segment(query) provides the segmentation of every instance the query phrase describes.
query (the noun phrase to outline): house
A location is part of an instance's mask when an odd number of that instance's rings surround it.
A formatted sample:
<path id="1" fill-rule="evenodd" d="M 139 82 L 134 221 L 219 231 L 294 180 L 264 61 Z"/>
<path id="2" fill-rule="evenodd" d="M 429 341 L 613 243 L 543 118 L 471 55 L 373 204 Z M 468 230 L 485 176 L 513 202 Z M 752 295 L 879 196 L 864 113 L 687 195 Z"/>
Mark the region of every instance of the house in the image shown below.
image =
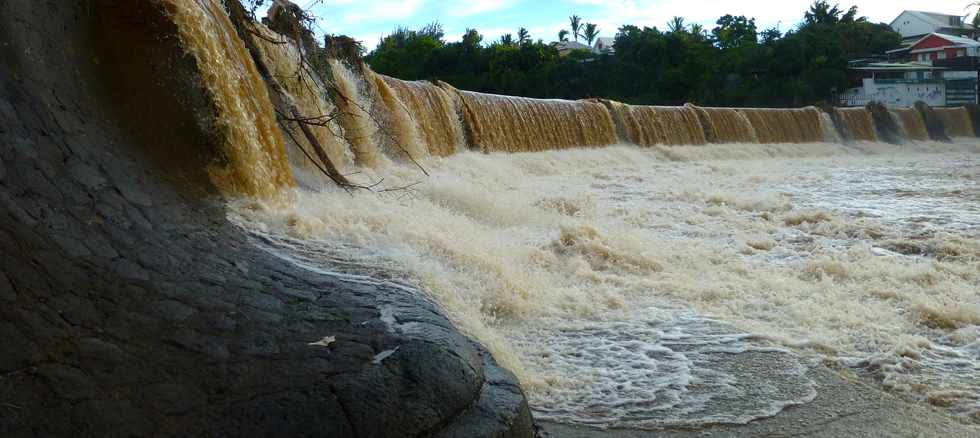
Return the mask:
<path id="1" fill-rule="evenodd" d="M 848 89 L 838 96 L 838 104 L 844 106 L 863 106 L 870 102 L 878 102 L 895 107 L 911 107 L 918 101 L 922 101 L 932 106 L 946 106 L 946 84 L 942 77 L 945 68 L 917 62 L 902 63 L 884 62 L 857 62 L 848 69 L 854 81 L 860 80 L 861 86 Z"/>
<path id="2" fill-rule="evenodd" d="M 611 37 L 599 37 L 596 42 L 592 49 L 594 53 L 599 54 L 611 54 L 615 53 L 614 42 L 615 44 L 615 39 Z"/>
<path id="3" fill-rule="evenodd" d="M 976 56 L 980 55 L 980 42 L 972 39 L 968 38 L 937 33 L 932 33 L 922 37 L 911 44 L 908 48 L 908 53 L 911 61 L 915 61 L 930 64 L 937 60 L 949 59 L 953 58 L 969 56 Z"/>
<path id="4" fill-rule="evenodd" d="M 566 56 L 573 51 L 579 50 L 583 50 L 589 52 L 593 51 L 591 47 L 585 44 L 574 41 L 562 41 L 550 43 L 558 50 L 560 56 Z"/>
<path id="5" fill-rule="evenodd" d="M 967 36 L 975 33 L 975 29 L 971 26 L 964 23 L 964 17 L 939 13 L 905 10 L 890 23 L 890 27 L 901 35 L 905 43 L 913 42 L 927 35 L 935 33 L 958 36 Z"/>

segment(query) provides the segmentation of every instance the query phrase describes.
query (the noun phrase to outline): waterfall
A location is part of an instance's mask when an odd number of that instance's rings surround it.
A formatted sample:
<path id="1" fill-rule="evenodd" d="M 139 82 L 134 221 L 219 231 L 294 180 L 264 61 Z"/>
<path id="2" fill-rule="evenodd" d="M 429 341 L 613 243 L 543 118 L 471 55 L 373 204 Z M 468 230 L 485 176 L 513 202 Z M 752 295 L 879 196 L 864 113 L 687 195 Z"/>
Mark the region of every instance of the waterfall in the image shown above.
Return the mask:
<path id="1" fill-rule="evenodd" d="M 567 148 L 579 146 L 602 146 L 614 144 L 618 141 L 612 118 L 603 105 L 595 102 L 533 99 L 460 91 L 459 94 L 466 108 L 465 117 L 473 138 L 474 147 L 487 152 L 496 151 L 519 152 Z"/>
<path id="2" fill-rule="evenodd" d="M 733 108 L 714 108 L 694 107 L 700 117 L 707 141 L 711 143 L 759 143 L 759 138 L 755 128 L 743 112 Z"/>
<path id="3" fill-rule="evenodd" d="M 933 111 L 942 122 L 946 129 L 947 134 L 951 137 L 975 137 L 976 135 L 968 111 L 963 107 L 956 107 L 954 108 L 933 108 Z"/>
<path id="4" fill-rule="evenodd" d="M 854 141 L 877 141 L 878 138 L 871 114 L 866 108 L 861 107 L 859 108 L 835 108 L 836 120 L 838 125 L 841 129 L 845 140 Z"/>
<path id="5" fill-rule="evenodd" d="M 902 129 L 905 137 L 911 140 L 922 141 L 926 141 L 930 139 L 924 121 L 920 112 L 913 108 L 893 108 L 889 111 Z"/>
<path id="6" fill-rule="evenodd" d="M 344 136 L 352 147 L 358 164 L 368 167 L 376 166 L 380 157 L 379 147 L 376 138 L 378 134 L 378 127 L 369 111 L 372 105 L 367 95 L 367 86 L 361 75 L 357 74 L 345 63 L 336 59 L 330 59 L 329 63 L 336 95 L 335 102 L 340 112 L 339 117 L 344 130 Z"/>
<path id="7" fill-rule="evenodd" d="M 337 109 L 329 95 L 323 80 L 302 64 L 304 54 L 299 47 L 290 40 L 260 24 L 256 24 L 255 29 L 259 34 L 253 40 L 274 80 L 278 82 L 288 94 L 287 98 L 296 106 L 304 117 L 310 118 L 312 123 L 306 124 L 332 162 L 342 171 L 349 172 L 355 168 L 355 157 L 350 147 L 341 136 L 343 129 L 334 116 Z M 305 154 L 295 148 L 288 148 L 292 165 L 315 171 L 315 166 L 324 164 L 317 159 L 312 147 L 301 131 L 297 123 L 286 123 L 284 129 L 288 130 L 288 138 L 305 151 Z"/>
<path id="8" fill-rule="evenodd" d="M 391 110 L 413 116 L 413 123 L 415 134 L 424 146 L 428 154 L 435 156 L 448 156 L 466 148 L 461 117 L 462 110 L 453 90 L 447 90 L 432 83 L 420 81 L 405 81 L 380 75 L 379 88 L 384 88 L 391 97 L 385 100 Z"/>
<path id="9" fill-rule="evenodd" d="M 701 145 L 707 142 L 704 130 L 696 110 L 692 107 L 633 106 L 611 101 L 603 101 L 610 112 L 625 142 L 643 146 L 662 145 Z"/>
<path id="10" fill-rule="evenodd" d="M 176 25 L 182 46 L 195 59 L 206 87 L 219 115 L 217 126 L 223 137 L 223 162 L 210 165 L 209 173 L 217 186 L 231 193 L 259 196 L 272 196 L 282 188 L 294 184 L 292 172 L 287 159 L 283 137 L 276 125 L 276 115 L 265 84 L 248 52 L 223 7 L 214 0 L 163 0 L 167 13 Z"/>

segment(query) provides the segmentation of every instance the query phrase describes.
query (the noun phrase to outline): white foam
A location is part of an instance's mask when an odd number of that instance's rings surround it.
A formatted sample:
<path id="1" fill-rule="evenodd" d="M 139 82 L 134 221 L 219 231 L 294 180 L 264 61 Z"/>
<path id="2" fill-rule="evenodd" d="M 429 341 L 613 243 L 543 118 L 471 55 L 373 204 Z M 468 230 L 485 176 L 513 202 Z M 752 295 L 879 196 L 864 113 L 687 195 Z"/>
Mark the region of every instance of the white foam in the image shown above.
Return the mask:
<path id="1" fill-rule="evenodd" d="M 759 355 L 788 353 L 759 351 L 765 340 L 860 367 L 875 362 L 914 360 L 917 366 L 877 367 L 886 383 L 900 389 L 924 383 L 931 391 L 976 391 L 965 382 L 979 374 L 956 367 L 942 345 L 967 355 L 971 344 L 955 345 L 940 338 L 975 324 L 969 310 L 980 304 L 980 245 L 974 220 L 978 196 L 976 144 L 844 145 L 818 143 L 803 145 L 714 145 L 702 147 L 581 149 L 509 155 L 466 153 L 421 161 L 432 177 L 423 180 L 415 167 L 392 164 L 376 171 L 393 187 L 423 181 L 408 191 L 352 195 L 326 186 L 321 192 L 298 191 L 288 206 L 235 205 L 233 217 L 284 256 L 311 269 L 421 289 L 439 303 L 459 327 L 486 344 L 501 363 L 519 375 L 540 415 L 590 424 L 643 426 L 715 420 L 735 423 L 778 411 L 777 407 L 806 400 L 808 393 L 755 392 L 736 410 L 732 396 L 748 378 L 729 367 Z M 687 311 L 694 319 L 723 321 L 727 344 L 700 347 L 704 332 L 673 317 L 652 318 L 657 328 L 650 327 L 650 308 L 668 312 Z M 795 365 L 776 369 L 782 382 L 806 382 Z M 920 254 L 899 254 L 906 246 L 886 242 L 913 242 L 926 249 Z M 734 352 L 746 358 L 727 362 L 704 359 Z M 727 400 L 730 412 L 712 411 L 712 400 Z M 907 212 L 925 208 L 931 216 L 909 221 Z M 674 402 L 659 404 L 639 401 L 651 395 Z M 683 337 L 687 350 L 668 342 L 671 335 Z M 925 338 L 932 348 L 906 343 L 909 338 Z M 708 382 L 692 391 L 694 378 Z M 358 177 L 377 178 L 369 171 Z"/>

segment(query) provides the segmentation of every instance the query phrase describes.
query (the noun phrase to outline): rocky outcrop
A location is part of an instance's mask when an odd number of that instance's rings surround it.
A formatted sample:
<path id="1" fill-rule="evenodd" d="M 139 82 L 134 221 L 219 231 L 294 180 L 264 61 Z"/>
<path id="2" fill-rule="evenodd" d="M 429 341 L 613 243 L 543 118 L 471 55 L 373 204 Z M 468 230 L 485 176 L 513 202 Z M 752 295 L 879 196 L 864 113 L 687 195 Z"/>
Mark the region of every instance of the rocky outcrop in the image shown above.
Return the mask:
<path id="1" fill-rule="evenodd" d="M 516 437 L 534 434 L 526 401 L 512 374 L 497 367 L 487 352 L 459 333 L 434 304 L 401 289 L 378 284 L 356 284 L 304 270 L 273 256 L 227 220 L 223 201 L 206 175 L 206 165 L 221 157 L 215 152 L 211 110 L 190 59 L 179 50 L 173 29 L 152 1 L 99 0 L 39 3 L 29 0 L 0 2 L 0 251 L 0 436 L 419 436 Z"/>

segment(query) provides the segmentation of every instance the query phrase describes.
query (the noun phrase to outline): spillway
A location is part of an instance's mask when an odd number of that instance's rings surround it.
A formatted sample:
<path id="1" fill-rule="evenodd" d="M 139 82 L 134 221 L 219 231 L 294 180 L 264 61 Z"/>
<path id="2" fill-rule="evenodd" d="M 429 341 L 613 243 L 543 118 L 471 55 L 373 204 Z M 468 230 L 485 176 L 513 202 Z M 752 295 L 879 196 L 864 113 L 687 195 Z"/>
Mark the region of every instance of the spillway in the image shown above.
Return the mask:
<path id="1" fill-rule="evenodd" d="M 859 108 L 835 108 L 835 121 L 844 138 L 848 140 L 871 141 L 873 142 L 878 140 L 876 129 L 871 114 L 867 109 L 861 107 Z"/>
<path id="2" fill-rule="evenodd" d="M 893 108 L 889 110 L 897 123 L 902 128 L 903 134 L 907 139 L 918 141 L 926 141 L 930 139 L 921 113 L 917 110 L 913 108 Z"/>
<path id="3" fill-rule="evenodd" d="M 439 81 L 405 81 L 375 73 L 355 59 L 337 60 L 253 20 L 236 0 L 47 2 L 41 15 L 34 0 L 0 2 L 0 53 L 6 74 L 0 76 L 0 337 L 0 435 L 209 436 L 329 434 L 339 436 L 535 436 L 531 409 L 539 418 L 585 427 L 654 429 L 756 424 L 818 397 L 813 364 L 823 362 L 873 375 L 869 382 L 972 418 L 980 390 L 972 364 L 980 316 L 975 173 L 979 148 L 967 109 L 936 109 L 934 118 L 912 109 L 889 110 L 907 143 L 877 143 L 879 128 L 868 109 L 786 109 L 643 106 L 598 99 L 575 101 L 511 97 L 460 90 Z M 274 10 L 288 15 L 289 5 L 277 1 Z"/>
<path id="4" fill-rule="evenodd" d="M 933 108 L 933 111 L 942 122 L 946 129 L 948 135 L 954 137 L 976 137 L 971 119 L 967 110 L 962 107 L 956 107 L 954 108 Z"/>
<path id="5" fill-rule="evenodd" d="M 385 100 L 392 112 L 408 115 L 412 120 L 408 133 L 400 135 L 410 139 L 414 134 L 422 142 L 428 154 L 435 156 L 447 156 L 466 149 L 466 142 L 463 132 L 461 104 L 457 100 L 455 92 L 428 82 L 414 81 L 404 81 L 379 75 L 377 81 L 379 87 L 387 97 Z"/>
<path id="6" fill-rule="evenodd" d="M 707 141 L 704 130 L 696 110 L 691 106 L 681 107 L 643 106 L 628 105 L 617 102 L 605 101 L 608 108 L 625 142 L 642 146 L 665 145 L 704 145 Z"/>
<path id="7" fill-rule="evenodd" d="M 487 152 L 524 152 L 585 146 L 603 146 L 615 144 L 617 140 L 614 124 L 610 115 L 601 104 L 584 101 L 550 100 L 533 99 L 460 91 L 466 122 L 471 132 L 474 148 Z"/>

